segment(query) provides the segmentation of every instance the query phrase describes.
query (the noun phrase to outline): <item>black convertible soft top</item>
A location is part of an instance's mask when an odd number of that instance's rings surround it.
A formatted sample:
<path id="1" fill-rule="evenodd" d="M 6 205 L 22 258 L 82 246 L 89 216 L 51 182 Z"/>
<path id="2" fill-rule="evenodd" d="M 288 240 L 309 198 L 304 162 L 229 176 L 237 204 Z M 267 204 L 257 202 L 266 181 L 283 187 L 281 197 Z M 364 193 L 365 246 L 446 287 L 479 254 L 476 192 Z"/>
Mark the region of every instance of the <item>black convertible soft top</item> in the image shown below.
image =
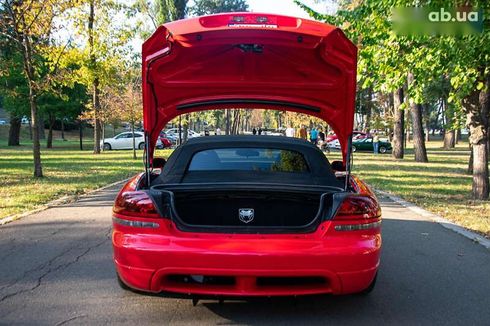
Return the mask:
<path id="1" fill-rule="evenodd" d="M 325 155 L 314 145 L 304 140 L 295 138 L 276 136 L 255 136 L 241 135 L 239 136 L 221 136 L 199 137 L 190 139 L 171 154 L 160 176 L 153 181 L 151 185 L 180 184 L 239 183 L 289 184 L 324 186 L 342 188 L 342 184 L 335 176 Z M 204 150 L 221 148 L 258 148 L 281 149 L 295 151 L 303 155 L 309 168 L 308 172 L 295 173 L 287 172 L 255 171 L 188 171 L 189 164 L 194 154 Z"/>

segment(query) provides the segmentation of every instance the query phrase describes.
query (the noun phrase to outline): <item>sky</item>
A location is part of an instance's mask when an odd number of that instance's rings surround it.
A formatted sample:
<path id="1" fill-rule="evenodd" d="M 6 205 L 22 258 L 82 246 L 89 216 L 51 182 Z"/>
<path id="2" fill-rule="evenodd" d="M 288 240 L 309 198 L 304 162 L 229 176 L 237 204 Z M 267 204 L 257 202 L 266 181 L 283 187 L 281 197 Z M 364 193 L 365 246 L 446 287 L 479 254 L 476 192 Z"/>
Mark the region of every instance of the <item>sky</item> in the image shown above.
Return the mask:
<path id="1" fill-rule="evenodd" d="M 293 2 L 293 0 L 246 0 L 249 5 L 249 10 L 254 12 L 273 13 L 286 15 L 304 18 L 310 18 L 309 15 Z M 332 0 L 323 1 L 307 0 L 299 0 L 303 3 L 318 12 L 323 13 L 327 13 L 334 9 L 336 1 Z"/>

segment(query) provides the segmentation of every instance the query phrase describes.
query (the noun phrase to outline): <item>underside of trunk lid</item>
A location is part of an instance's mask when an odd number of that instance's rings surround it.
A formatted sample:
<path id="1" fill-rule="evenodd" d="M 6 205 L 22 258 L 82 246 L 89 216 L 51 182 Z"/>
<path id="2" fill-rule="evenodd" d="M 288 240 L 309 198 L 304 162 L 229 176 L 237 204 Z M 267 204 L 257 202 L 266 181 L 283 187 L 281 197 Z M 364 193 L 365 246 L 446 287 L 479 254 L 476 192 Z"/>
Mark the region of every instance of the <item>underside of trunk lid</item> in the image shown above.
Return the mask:
<path id="1" fill-rule="evenodd" d="M 181 114 L 210 109 L 237 108 L 262 108 L 295 111 L 318 117 L 326 121 L 336 133 L 341 144 L 344 158 L 346 158 L 348 140 L 352 133 L 356 82 L 357 49 L 338 28 L 319 22 L 277 15 L 249 13 L 227 13 L 172 22 L 162 26 L 143 44 L 143 79 L 144 127 L 149 139 L 148 153 L 151 162 L 155 143 L 162 128 L 172 119 Z"/>

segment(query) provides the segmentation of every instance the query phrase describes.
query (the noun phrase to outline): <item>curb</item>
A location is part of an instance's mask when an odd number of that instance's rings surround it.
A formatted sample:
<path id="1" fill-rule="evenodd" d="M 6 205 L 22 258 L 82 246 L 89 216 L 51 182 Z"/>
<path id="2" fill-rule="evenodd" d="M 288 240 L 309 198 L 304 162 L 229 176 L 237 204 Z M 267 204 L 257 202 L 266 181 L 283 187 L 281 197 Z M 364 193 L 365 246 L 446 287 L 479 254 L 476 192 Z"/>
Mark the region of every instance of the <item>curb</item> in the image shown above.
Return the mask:
<path id="1" fill-rule="evenodd" d="M 407 208 L 413 212 L 424 217 L 426 217 L 439 224 L 443 227 L 459 234 L 473 241 L 478 243 L 484 247 L 490 250 L 490 240 L 481 235 L 467 229 L 436 214 L 430 212 L 412 203 L 408 202 L 401 198 L 393 195 L 384 191 L 378 190 L 376 188 L 376 192 L 380 194 L 389 198 L 395 202 Z"/>
<path id="2" fill-rule="evenodd" d="M 95 192 L 103 190 L 127 181 L 131 178 L 126 178 L 126 179 L 114 182 L 96 189 L 90 190 L 81 194 L 71 195 L 65 195 L 61 197 L 44 204 L 37 208 L 32 210 L 21 213 L 8 216 L 4 218 L 0 219 L 0 227 L 4 225 L 20 219 L 27 216 L 40 212 L 52 207 L 55 207 L 70 203 L 87 196 Z"/>

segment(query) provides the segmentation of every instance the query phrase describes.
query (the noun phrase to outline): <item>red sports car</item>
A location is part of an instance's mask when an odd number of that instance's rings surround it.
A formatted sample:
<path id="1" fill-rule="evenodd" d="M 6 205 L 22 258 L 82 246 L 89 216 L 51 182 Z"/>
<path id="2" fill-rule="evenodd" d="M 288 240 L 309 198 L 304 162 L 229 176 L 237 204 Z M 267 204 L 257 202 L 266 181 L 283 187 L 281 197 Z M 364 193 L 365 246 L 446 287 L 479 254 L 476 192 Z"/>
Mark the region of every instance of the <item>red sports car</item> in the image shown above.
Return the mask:
<path id="1" fill-rule="evenodd" d="M 172 142 L 167 136 L 164 132 L 161 132 L 159 136 L 159 138 L 163 146 L 163 148 L 168 148 L 173 146 L 173 144 Z"/>
<path id="2" fill-rule="evenodd" d="M 353 131 L 352 134 L 352 138 L 355 139 L 363 139 L 367 137 L 368 135 L 367 133 L 359 131 Z M 333 141 L 339 138 L 337 136 L 336 134 L 331 134 L 327 136 L 326 141 L 329 142 Z"/>
<path id="3" fill-rule="evenodd" d="M 113 211 L 113 237 L 114 261 L 121 286 L 145 292 L 220 297 L 304 295 L 329 293 L 342 294 L 370 291 L 374 286 L 380 259 L 381 239 L 381 212 L 375 195 L 362 181 L 350 174 L 350 152 L 353 127 L 357 53 L 356 48 L 338 28 L 318 22 L 283 16 L 252 13 L 228 13 L 173 22 L 161 26 L 143 46 L 143 79 L 144 123 L 147 140 L 145 173 L 136 176 L 126 184 L 117 196 Z M 175 150 L 167 161 L 153 157 L 155 143 L 163 127 L 178 115 L 195 111 L 232 107 L 287 110 L 311 115 L 325 120 L 335 132 L 342 147 L 343 161 L 330 163 L 320 150 L 303 140 L 269 136 L 226 136 L 192 139 Z"/>

